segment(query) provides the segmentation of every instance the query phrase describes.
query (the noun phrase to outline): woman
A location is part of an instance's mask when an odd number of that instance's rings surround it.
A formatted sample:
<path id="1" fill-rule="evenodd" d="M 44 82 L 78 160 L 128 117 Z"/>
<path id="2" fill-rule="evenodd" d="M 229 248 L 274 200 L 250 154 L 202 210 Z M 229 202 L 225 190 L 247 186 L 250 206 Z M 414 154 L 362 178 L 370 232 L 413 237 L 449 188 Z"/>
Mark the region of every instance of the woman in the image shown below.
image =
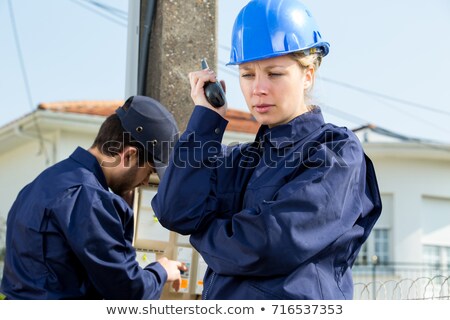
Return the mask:
<path id="1" fill-rule="evenodd" d="M 190 242 L 200 253 L 208 265 L 204 281 L 203 299 L 351 299 L 353 294 L 351 268 L 358 252 L 381 213 L 381 203 L 374 170 L 370 160 L 366 157 L 358 140 L 350 130 L 325 123 L 319 107 L 308 105 L 307 94 L 312 87 L 317 69 L 329 50 L 307 8 L 297 0 L 252 0 L 241 10 L 234 25 L 230 64 L 239 65 L 241 88 L 250 112 L 261 125 L 254 142 L 227 149 L 220 144 L 227 122 L 224 118 L 227 107 L 214 109 L 206 99 L 202 88 L 207 81 L 216 81 L 213 71 L 203 70 L 190 73 L 191 96 L 196 106 L 186 129 L 175 148 L 172 161 L 152 202 L 154 210 L 162 225 L 181 234 L 191 234 Z"/>

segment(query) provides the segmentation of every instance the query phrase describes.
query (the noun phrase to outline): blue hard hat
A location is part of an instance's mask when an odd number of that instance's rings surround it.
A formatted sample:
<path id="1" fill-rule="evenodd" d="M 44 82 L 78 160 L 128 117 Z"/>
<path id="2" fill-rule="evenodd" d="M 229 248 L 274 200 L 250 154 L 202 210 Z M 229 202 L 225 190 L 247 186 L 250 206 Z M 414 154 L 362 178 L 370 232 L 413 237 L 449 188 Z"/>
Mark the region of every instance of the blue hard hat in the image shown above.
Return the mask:
<path id="1" fill-rule="evenodd" d="M 301 2 L 297 0 L 252 0 L 243 8 L 242 8 L 235 21 L 232 36 L 232 46 L 228 65 L 234 65 L 256 60 L 264 59 L 278 56 L 297 51 L 314 52 L 318 52 L 325 56 L 329 53 L 329 44 L 323 40 L 318 27 L 313 17 L 307 7 Z"/>

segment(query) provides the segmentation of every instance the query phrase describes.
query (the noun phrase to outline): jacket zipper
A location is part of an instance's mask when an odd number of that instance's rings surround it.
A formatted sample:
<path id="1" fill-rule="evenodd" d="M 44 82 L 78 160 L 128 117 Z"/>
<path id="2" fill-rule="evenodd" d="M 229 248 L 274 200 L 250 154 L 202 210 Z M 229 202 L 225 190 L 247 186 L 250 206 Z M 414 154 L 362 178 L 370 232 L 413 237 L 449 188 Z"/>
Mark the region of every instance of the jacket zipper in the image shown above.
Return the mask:
<path id="1" fill-rule="evenodd" d="M 202 298 L 202 300 L 207 300 L 207 296 L 209 292 L 209 290 L 212 286 L 214 282 L 216 274 L 215 272 L 212 272 L 211 280 L 210 281 L 208 287 L 207 287 L 205 292 Z"/>

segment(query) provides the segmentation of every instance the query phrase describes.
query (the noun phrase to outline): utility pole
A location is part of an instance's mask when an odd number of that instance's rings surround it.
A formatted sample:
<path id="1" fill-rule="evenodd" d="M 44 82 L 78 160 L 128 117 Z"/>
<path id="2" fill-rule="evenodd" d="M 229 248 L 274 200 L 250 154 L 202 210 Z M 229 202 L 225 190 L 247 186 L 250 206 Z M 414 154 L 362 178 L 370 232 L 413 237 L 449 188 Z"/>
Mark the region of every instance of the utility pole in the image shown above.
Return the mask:
<path id="1" fill-rule="evenodd" d="M 210 68 L 216 70 L 217 62 L 217 0 L 141 0 L 140 15 L 140 47 L 149 40 L 146 61 L 145 84 L 143 94 L 157 99 L 173 113 L 181 132 L 185 129 L 188 120 L 194 106 L 190 96 L 190 86 L 188 78 L 188 72 L 200 69 L 200 62 L 203 57 L 207 58 Z M 150 26 L 144 26 L 147 17 L 148 22 L 149 12 L 153 12 L 150 35 L 145 29 Z M 143 39 L 147 33 L 149 39 Z"/>
<path id="2" fill-rule="evenodd" d="M 129 0 L 134 2 L 130 2 L 131 13 L 139 17 L 139 27 L 134 23 L 128 27 L 130 40 L 137 40 L 136 33 L 139 29 L 139 55 L 137 68 L 131 68 L 136 65 L 131 58 L 136 57 L 131 49 L 130 60 L 126 62 L 131 66 L 129 74 L 128 93 L 134 92 L 154 98 L 159 101 L 175 116 L 180 132 L 184 131 L 194 106 L 193 102 L 190 96 L 189 72 L 201 69 L 201 59 L 206 58 L 210 67 L 216 70 L 217 62 L 217 0 L 140 0 L 140 5 L 136 6 L 138 0 Z M 188 269 L 189 276 L 185 272 L 184 277 L 190 277 L 188 282 L 182 282 L 181 288 L 185 290 L 175 294 L 166 285 L 160 299 L 166 300 L 195 299 L 199 298 L 198 292 L 193 290 L 198 280 L 193 277 L 192 273 L 197 273 L 200 277 L 204 271 L 199 271 L 199 254 L 193 251 L 188 243 L 184 243 L 175 232 L 170 232 L 169 239 L 160 239 L 165 246 L 162 250 L 156 251 L 156 257 L 163 255 L 171 259 L 180 260 L 180 252 L 192 252 Z M 155 250 L 156 245 L 146 243 L 146 247 L 141 249 Z M 137 69 L 137 75 L 131 71 Z M 133 43 L 129 42 L 131 48 Z"/>

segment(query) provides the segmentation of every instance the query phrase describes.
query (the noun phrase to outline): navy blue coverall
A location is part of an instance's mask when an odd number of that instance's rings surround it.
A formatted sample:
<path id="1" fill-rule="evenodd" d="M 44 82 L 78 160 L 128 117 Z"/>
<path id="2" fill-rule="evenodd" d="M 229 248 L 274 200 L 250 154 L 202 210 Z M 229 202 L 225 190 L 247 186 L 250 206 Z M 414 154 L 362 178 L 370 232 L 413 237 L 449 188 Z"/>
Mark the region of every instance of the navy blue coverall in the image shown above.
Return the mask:
<path id="1" fill-rule="evenodd" d="M 105 177 L 98 162 L 94 156 L 82 148 L 77 148 L 69 158 L 47 169 L 20 192 L 9 213 L 7 220 L 6 253 L 4 271 L 0 290 L 10 299 L 159 299 L 168 274 L 159 263 L 153 263 L 143 269 L 137 264 L 135 251 L 132 246 L 133 232 L 133 211 L 121 197 L 109 191 Z"/>
<path id="2" fill-rule="evenodd" d="M 196 106 L 185 131 L 175 147 L 172 160 L 151 203 L 162 225 L 181 234 L 190 234 L 190 241 L 208 265 L 204 280 L 203 299 L 353 299 L 353 285 L 351 268 L 360 249 L 381 213 L 381 202 L 375 172 L 370 159 L 366 156 L 358 139 L 350 130 L 325 123 L 319 107 L 297 117 L 288 123 L 271 128 L 262 125 L 254 142 L 230 147 L 221 146 L 222 137 L 228 122 L 217 113 L 202 106 Z"/>

